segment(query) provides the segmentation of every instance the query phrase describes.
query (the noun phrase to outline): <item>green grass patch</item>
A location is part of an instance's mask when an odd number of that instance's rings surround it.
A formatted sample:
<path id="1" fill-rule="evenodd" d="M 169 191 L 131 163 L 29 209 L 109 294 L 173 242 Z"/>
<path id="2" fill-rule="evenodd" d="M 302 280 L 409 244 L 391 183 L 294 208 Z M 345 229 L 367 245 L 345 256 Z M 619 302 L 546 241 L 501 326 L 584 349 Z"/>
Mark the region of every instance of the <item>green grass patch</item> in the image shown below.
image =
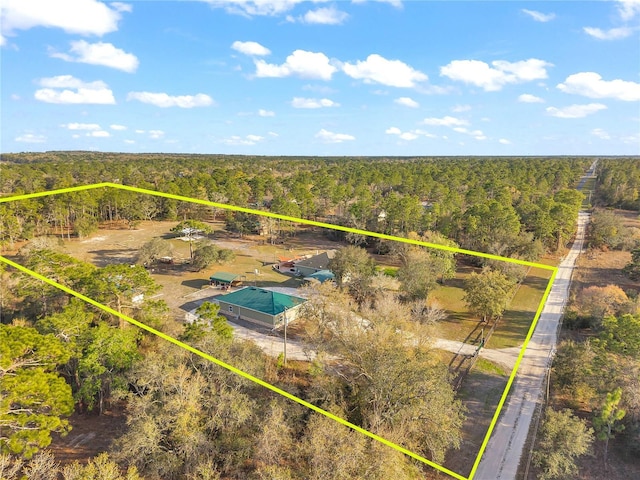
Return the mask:
<path id="1" fill-rule="evenodd" d="M 535 315 L 547 285 L 550 276 L 547 271 L 540 269 L 531 269 L 528 275 L 521 284 L 508 309 L 504 314 L 500 322 L 487 343 L 487 348 L 497 349 L 502 348 L 518 347 L 522 345 Z"/>
<path id="2" fill-rule="evenodd" d="M 496 374 L 502 376 L 507 376 L 507 373 L 499 366 L 495 364 L 490 361 L 483 358 L 479 358 L 475 364 L 474 369 L 476 369 L 480 372 L 490 374 Z"/>
<path id="3" fill-rule="evenodd" d="M 378 271 L 383 273 L 383 274 L 394 278 L 397 277 L 398 267 L 382 267 L 378 266 L 377 269 Z"/>

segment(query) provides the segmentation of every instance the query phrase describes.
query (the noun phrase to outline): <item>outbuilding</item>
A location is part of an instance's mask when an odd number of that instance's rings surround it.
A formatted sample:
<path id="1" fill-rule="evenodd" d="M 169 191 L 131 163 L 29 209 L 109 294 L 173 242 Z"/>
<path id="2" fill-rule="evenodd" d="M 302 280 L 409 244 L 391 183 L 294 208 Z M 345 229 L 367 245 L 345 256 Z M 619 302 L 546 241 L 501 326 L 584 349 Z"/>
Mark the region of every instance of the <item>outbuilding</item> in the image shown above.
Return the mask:
<path id="1" fill-rule="evenodd" d="M 246 276 L 244 275 L 225 272 L 217 272 L 209 277 L 210 285 L 220 286 L 225 287 L 239 286 L 243 280 L 246 280 Z"/>
<path id="2" fill-rule="evenodd" d="M 321 270 L 314 273 L 303 278 L 304 281 L 308 282 L 314 280 L 316 280 L 323 284 L 326 281 L 335 281 L 335 275 L 332 271 L 328 270 Z"/>

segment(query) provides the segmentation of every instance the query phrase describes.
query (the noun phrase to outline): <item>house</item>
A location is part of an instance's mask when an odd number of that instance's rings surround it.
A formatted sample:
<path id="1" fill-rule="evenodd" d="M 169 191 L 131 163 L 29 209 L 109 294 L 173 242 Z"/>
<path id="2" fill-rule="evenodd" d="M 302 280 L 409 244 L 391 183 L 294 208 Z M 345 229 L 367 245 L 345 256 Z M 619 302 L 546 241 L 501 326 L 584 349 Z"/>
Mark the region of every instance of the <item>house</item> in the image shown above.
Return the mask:
<path id="1" fill-rule="evenodd" d="M 335 255 L 335 250 L 324 252 L 306 259 L 295 262 L 295 274 L 299 276 L 306 277 L 322 270 L 327 270 L 329 262 Z"/>
<path id="2" fill-rule="evenodd" d="M 282 324 L 285 320 L 289 323 L 296 319 L 300 306 L 307 300 L 303 298 L 257 287 L 246 287 L 239 290 L 215 298 L 216 303 L 220 304 L 220 313 L 225 315 L 232 321 L 236 319 L 246 320 L 269 327 L 276 327 Z"/>
<path id="3" fill-rule="evenodd" d="M 288 273 L 295 273 L 295 262 L 303 259 L 305 257 L 295 256 L 294 257 L 288 256 L 278 256 L 277 258 L 278 262 L 273 268 L 278 271 Z"/>
<path id="4" fill-rule="evenodd" d="M 224 288 L 228 288 L 234 286 L 239 286 L 242 282 L 242 280 L 246 280 L 246 276 L 244 275 L 225 272 L 217 272 L 209 277 L 210 285 L 220 286 Z"/>

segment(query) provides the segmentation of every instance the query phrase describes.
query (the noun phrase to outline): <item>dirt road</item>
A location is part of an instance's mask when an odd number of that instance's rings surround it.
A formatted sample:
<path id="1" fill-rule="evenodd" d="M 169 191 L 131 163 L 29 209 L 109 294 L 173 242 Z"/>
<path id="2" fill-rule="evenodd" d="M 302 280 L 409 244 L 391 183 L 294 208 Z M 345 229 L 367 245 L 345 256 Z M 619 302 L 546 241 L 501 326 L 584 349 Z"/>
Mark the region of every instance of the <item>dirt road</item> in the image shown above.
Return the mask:
<path id="1" fill-rule="evenodd" d="M 569 293 L 570 280 L 576 260 L 583 248 L 586 226 L 589 221 L 589 214 L 580 211 L 576 239 L 570 251 L 561 263 L 551 291 L 522 361 L 508 401 L 498 422 L 476 471 L 469 476 L 475 480 L 515 480 L 536 404 L 542 395 L 547 369 L 555 351 L 558 327 Z"/>

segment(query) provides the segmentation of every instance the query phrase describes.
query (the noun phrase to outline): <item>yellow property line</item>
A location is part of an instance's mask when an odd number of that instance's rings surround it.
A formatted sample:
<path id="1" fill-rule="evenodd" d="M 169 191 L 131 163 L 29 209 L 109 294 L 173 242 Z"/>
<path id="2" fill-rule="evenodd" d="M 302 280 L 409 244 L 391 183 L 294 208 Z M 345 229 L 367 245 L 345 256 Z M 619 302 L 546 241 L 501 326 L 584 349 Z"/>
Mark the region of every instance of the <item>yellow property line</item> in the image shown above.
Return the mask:
<path id="1" fill-rule="evenodd" d="M 227 210 L 236 211 L 303 224 L 342 231 L 351 233 L 422 246 L 463 254 L 501 261 L 553 271 L 556 267 L 538 263 L 453 247 L 415 240 L 374 232 L 289 216 L 260 210 L 252 209 L 214 202 L 130 186 L 107 182 L 83 186 L 73 187 L 50 191 L 0 198 L 0 203 L 79 191 L 104 187 L 109 187 L 139 193 L 162 197 L 191 203 L 195 203 Z"/>
<path id="2" fill-rule="evenodd" d="M 552 286 L 557 273 L 557 267 L 453 247 L 435 244 L 374 232 L 309 220 L 268 212 L 224 204 L 172 194 L 107 182 L 95 184 L 0 198 L 0 203 L 16 201 L 107 187 L 205 205 L 223 209 L 279 219 L 296 223 L 326 228 L 442 250 L 512 263 L 552 271 L 552 275 L 549 281 L 523 345 L 486 434 L 469 476 L 465 477 L 427 459 L 371 432 L 347 421 L 302 399 L 188 345 L 71 289 L 35 272 L 0 255 L 0 261 L 59 289 L 113 315 L 220 366 L 350 428 L 459 480 L 472 480 L 504 404 L 527 346 L 532 335 Z"/>

